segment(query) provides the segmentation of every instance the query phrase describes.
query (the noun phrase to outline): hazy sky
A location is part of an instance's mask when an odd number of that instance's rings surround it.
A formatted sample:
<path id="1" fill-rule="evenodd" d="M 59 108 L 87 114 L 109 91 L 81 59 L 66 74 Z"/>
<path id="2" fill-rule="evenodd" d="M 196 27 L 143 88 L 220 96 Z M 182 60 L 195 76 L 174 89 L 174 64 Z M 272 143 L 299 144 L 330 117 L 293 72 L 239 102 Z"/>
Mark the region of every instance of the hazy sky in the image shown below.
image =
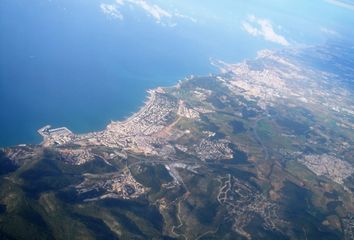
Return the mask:
<path id="1" fill-rule="evenodd" d="M 261 39 L 266 41 L 284 46 L 304 44 L 314 44 L 322 42 L 329 38 L 340 37 L 344 37 L 350 40 L 354 35 L 353 29 L 354 21 L 354 1 L 324 0 L 312 0 L 286 1 L 282 0 L 260 1 L 254 0 L 244 1 L 226 0 L 222 1 L 206 0 L 200 1 L 178 0 L 149 0 L 145 1 L 139 0 L 103 0 L 101 7 L 102 11 L 119 21 L 144 21 L 142 12 L 145 12 L 147 18 L 162 26 L 169 27 L 176 27 L 179 25 L 193 24 L 196 31 L 203 29 L 207 29 L 211 32 L 219 32 L 222 34 L 228 34 L 234 38 L 247 33 L 250 41 L 257 41 Z"/>

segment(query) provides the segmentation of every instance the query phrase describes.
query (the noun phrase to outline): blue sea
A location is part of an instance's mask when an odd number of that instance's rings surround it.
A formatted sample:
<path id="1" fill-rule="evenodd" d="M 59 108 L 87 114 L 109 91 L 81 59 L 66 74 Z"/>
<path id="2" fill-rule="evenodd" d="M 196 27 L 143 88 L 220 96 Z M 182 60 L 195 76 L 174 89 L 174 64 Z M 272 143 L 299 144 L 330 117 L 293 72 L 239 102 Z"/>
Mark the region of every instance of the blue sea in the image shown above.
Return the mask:
<path id="1" fill-rule="evenodd" d="M 245 58 L 255 57 L 257 51 L 266 48 L 276 49 L 280 46 L 257 39 L 250 41 L 253 37 L 248 35 L 236 25 L 250 13 L 257 13 L 257 9 L 250 9 L 236 16 L 234 20 L 218 18 L 208 13 L 209 18 L 202 20 L 197 23 L 185 20 L 174 26 L 163 26 L 140 12 L 132 11 L 126 12 L 123 21 L 111 18 L 103 14 L 100 8 L 101 1 L 95 0 L 0 0 L 0 146 L 7 146 L 25 143 L 39 143 L 41 139 L 36 130 L 43 126 L 49 124 L 55 127 L 65 126 L 77 133 L 101 130 L 112 120 L 119 120 L 127 117 L 141 106 L 146 97 L 146 90 L 160 86 L 169 86 L 191 74 L 203 76 L 216 71 L 209 63 L 209 57 L 222 59 L 231 62 L 237 62 Z"/>
<path id="2" fill-rule="evenodd" d="M 146 90 L 158 86 L 168 86 L 190 74 L 207 74 L 210 70 L 207 58 L 197 53 L 193 46 L 181 43 L 171 29 L 155 27 L 153 23 L 122 23 L 108 19 L 99 10 L 98 3 L 88 3 L 78 1 L 62 6 L 45 1 L 1 1 L 0 20 L 1 27 L 0 88 L 0 147 L 24 143 L 37 143 L 41 140 L 36 130 L 48 123 L 55 127 L 66 126 L 76 133 L 80 133 L 102 129 L 112 120 L 123 119 L 140 107 L 146 97 Z"/>

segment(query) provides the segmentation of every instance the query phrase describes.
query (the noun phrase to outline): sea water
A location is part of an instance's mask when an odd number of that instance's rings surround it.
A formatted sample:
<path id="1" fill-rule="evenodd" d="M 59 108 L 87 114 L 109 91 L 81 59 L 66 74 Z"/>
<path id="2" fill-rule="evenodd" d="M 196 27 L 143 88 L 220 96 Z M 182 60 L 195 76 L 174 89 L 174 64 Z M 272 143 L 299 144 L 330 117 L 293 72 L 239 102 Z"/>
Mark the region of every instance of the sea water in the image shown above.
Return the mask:
<path id="1" fill-rule="evenodd" d="M 54 127 L 66 126 L 74 132 L 79 133 L 102 130 L 112 120 L 123 119 L 140 108 L 146 97 L 146 90 L 160 86 L 170 86 L 189 75 L 206 75 L 216 70 L 210 66 L 209 57 L 237 56 L 235 60 L 255 55 L 257 48 L 251 44 L 246 48 L 239 45 L 221 29 L 207 25 L 196 27 L 194 22 L 183 22 L 173 26 L 164 26 L 145 16 L 136 16 L 137 12 L 129 12 L 122 21 L 104 16 L 99 7 L 100 1 L 36 0 L 32 1 L 18 0 L 2 0 L 0 6 L 0 146 L 7 146 L 24 143 L 39 143 L 41 139 L 36 130 L 48 123 Z M 238 43 L 245 43 L 247 39 L 238 38 Z"/>

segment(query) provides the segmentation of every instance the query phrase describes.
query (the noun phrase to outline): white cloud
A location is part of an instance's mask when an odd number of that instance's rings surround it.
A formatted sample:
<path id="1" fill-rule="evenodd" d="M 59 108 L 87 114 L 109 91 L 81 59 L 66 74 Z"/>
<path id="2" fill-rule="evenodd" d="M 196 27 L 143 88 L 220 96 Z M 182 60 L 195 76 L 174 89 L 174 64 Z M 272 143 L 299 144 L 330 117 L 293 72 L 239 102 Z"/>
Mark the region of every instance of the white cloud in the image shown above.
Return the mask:
<path id="1" fill-rule="evenodd" d="M 157 23 L 160 23 L 162 18 L 171 18 L 172 16 L 172 14 L 165 10 L 159 7 L 158 5 L 154 4 L 155 5 L 149 4 L 143 0 L 126 0 L 129 2 L 141 8 L 146 11 L 147 14 L 151 16 L 155 19 Z"/>
<path id="2" fill-rule="evenodd" d="M 103 13 L 111 17 L 116 19 L 123 20 L 123 16 L 117 8 L 117 6 L 113 4 L 106 4 L 102 3 L 101 5 L 100 3 L 100 7 Z"/>
<path id="3" fill-rule="evenodd" d="M 322 32 L 328 35 L 339 36 L 341 35 L 337 32 L 331 29 L 325 27 L 321 27 L 320 30 Z"/>
<path id="4" fill-rule="evenodd" d="M 252 25 L 247 22 L 242 22 L 242 26 L 245 31 L 254 36 L 258 36 L 260 33 L 260 31 L 256 28 L 252 26 Z"/>
<path id="5" fill-rule="evenodd" d="M 178 11 L 172 12 L 162 8 L 156 4 L 153 4 L 148 1 L 144 0 L 117 0 L 112 4 L 106 4 L 102 3 L 101 8 L 104 13 L 119 19 L 123 19 L 123 16 L 120 11 L 122 7 L 126 4 L 130 7 L 136 7 L 142 9 L 146 14 L 154 19 L 156 23 L 163 24 L 161 25 L 173 27 L 178 24 L 173 20 L 177 19 L 175 18 L 186 19 L 193 22 L 198 22 L 194 18 L 187 16 L 177 12 Z"/>
<path id="6" fill-rule="evenodd" d="M 119 5 L 124 5 L 124 0 L 116 0 L 116 3 Z"/>
<path id="7" fill-rule="evenodd" d="M 354 12 L 354 3 L 352 1 L 336 0 L 324 0 L 328 3 L 335 5 L 339 7 L 344 8 L 351 10 L 353 10 Z"/>
<path id="8" fill-rule="evenodd" d="M 284 46 L 289 46 L 290 44 L 286 39 L 285 37 L 280 35 L 275 32 L 272 25 L 270 21 L 266 19 L 257 18 L 256 16 L 252 15 L 250 15 L 247 19 L 247 20 L 242 22 L 241 24 L 243 29 L 244 30 L 251 35 L 257 37 L 259 36 L 264 38 L 266 40 L 272 42 L 277 43 Z"/>
<path id="9" fill-rule="evenodd" d="M 195 23 L 197 23 L 197 19 L 194 18 L 180 13 L 177 11 L 174 13 L 174 17 L 175 16 L 179 18 L 185 19 Z"/>

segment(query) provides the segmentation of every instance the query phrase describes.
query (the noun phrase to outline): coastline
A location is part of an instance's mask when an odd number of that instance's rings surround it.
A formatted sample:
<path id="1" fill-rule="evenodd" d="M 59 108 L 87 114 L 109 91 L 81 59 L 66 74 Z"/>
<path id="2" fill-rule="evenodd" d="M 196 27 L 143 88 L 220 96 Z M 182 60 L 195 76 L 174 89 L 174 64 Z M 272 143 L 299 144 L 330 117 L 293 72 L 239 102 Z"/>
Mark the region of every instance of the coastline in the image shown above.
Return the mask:
<path id="1" fill-rule="evenodd" d="M 126 118 L 122 120 L 110 121 L 112 122 L 108 123 L 104 129 L 97 131 L 92 131 L 84 133 L 75 133 L 65 126 L 63 126 L 56 128 L 52 128 L 51 125 L 46 125 L 37 130 L 38 134 L 42 137 L 42 141 L 37 145 L 46 145 L 46 141 L 53 136 L 58 132 L 60 135 L 60 137 L 65 137 L 70 141 L 75 138 L 76 139 L 89 139 L 93 135 L 103 134 L 111 129 L 117 128 L 123 128 L 128 125 L 137 121 L 138 121 L 140 115 L 147 111 L 153 105 L 156 98 L 156 94 L 159 93 L 163 94 L 165 91 L 163 87 L 157 87 L 157 88 L 145 90 L 147 94 L 145 100 L 138 110 L 131 115 Z M 167 87 L 168 88 L 173 88 L 178 86 L 178 82 L 177 84 Z M 184 78 L 187 79 L 189 78 Z"/>

